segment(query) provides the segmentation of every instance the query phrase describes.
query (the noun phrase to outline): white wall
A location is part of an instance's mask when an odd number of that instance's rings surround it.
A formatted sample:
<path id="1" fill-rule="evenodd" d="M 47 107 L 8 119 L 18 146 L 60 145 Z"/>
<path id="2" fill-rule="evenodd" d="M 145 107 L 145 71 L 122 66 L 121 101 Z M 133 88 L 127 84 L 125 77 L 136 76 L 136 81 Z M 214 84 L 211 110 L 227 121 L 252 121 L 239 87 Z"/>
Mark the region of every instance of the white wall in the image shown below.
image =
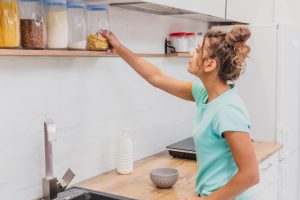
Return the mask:
<path id="1" fill-rule="evenodd" d="M 54 175 L 60 178 L 69 167 L 75 171 L 76 176 L 74 183 L 116 167 L 115 154 L 117 140 L 123 127 L 130 128 L 134 144 L 134 158 L 139 159 L 154 153 L 164 150 L 165 146 L 191 135 L 192 119 L 194 115 L 195 107 L 192 102 L 186 102 L 159 91 L 148 84 L 141 78 L 119 58 L 19 57 L 1 57 L 0 68 L 0 89 L 1 93 L 0 108 L 0 199 L 10 200 L 31 199 L 41 195 L 41 181 L 44 174 L 43 120 L 51 117 L 57 124 L 58 139 L 54 146 Z M 207 29 L 207 24 L 194 21 L 182 20 L 175 18 L 149 15 L 113 9 L 111 16 L 112 30 L 119 36 L 120 40 L 136 51 L 162 53 L 165 35 L 171 31 L 203 31 Z M 186 70 L 188 58 L 147 58 L 168 74 L 184 80 L 195 80 Z"/>
<path id="2" fill-rule="evenodd" d="M 287 24 L 294 25 L 300 27 L 300 11 L 299 13 L 300 7 L 300 1 L 298 0 L 273 0 L 275 1 L 274 20 L 275 23 L 283 24 Z"/>

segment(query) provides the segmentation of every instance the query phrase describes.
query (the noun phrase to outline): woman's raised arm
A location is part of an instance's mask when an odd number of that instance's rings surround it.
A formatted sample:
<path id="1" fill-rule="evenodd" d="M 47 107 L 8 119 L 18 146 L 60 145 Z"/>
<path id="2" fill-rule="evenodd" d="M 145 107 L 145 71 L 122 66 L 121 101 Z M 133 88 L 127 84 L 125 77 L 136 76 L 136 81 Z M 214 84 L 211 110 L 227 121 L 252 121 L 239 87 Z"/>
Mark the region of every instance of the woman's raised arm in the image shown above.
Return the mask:
<path id="1" fill-rule="evenodd" d="M 110 32 L 104 31 L 102 34 L 107 38 L 114 49 L 118 54 L 121 57 L 141 76 L 148 82 L 152 85 L 163 90 L 168 93 L 186 100 L 194 101 L 192 94 L 192 83 L 179 80 L 166 75 L 161 70 L 151 63 L 138 56 L 133 52 L 120 43 L 114 34 Z"/>

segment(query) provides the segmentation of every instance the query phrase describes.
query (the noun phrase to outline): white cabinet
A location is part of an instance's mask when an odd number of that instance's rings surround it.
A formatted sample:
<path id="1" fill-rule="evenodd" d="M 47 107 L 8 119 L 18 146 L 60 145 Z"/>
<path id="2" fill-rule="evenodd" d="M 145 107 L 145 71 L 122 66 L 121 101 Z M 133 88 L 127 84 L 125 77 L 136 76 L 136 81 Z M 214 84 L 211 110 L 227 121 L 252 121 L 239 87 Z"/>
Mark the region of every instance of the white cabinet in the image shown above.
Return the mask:
<path id="1" fill-rule="evenodd" d="M 172 7 L 182 9 L 199 13 L 207 15 L 215 16 L 216 17 L 225 18 L 226 2 L 226 0 L 177 0 L 143 0 L 146 2 L 154 3 Z"/>
<path id="2" fill-rule="evenodd" d="M 246 0 L 227 0 L 227 2 L 226 19 L 249 23 L 272 23 L 273 21 L 273 13 L 274 1 L 272 0 L 250 0 L 252 1 Z"/>
<path id="3" fill-rule="evenodd" d="M 253 192 L 253 197 L 252 195 L 251 200 L 277 200 L 278 198 L 278 161 L 279 155 L 280 154 L 276 153 L 264 161 L 259 165 L 260 171 L 260 180 L 259 184 L 252 188 Z"/>

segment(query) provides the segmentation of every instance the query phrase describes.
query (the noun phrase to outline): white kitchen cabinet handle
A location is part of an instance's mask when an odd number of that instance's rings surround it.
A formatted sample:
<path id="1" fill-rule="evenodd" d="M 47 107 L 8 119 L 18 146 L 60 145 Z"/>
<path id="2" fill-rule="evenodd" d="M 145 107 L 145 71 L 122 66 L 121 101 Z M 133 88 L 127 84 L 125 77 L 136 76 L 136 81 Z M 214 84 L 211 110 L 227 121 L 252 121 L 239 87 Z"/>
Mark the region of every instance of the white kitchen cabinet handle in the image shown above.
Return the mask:
<path id="1" fill-rule="evenodd" d="M 268 163 L 268 165 L 264 167 L 261 168 L 262 171 L 266 171 L 272 167 L 274 165 L 272 163 Z"/>

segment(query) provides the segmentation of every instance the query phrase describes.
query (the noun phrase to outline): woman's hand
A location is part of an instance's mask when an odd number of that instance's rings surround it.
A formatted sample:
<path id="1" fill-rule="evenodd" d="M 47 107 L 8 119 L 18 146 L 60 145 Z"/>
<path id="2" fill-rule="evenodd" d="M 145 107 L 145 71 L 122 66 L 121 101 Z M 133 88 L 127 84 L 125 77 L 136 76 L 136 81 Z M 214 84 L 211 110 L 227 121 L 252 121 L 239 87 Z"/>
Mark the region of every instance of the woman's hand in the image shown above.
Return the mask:
<path id="1" fill-rule="evenodd" d="M 111 44 L 114 49 L 115 49 L 119 46 L 121 45 L 121 44 L 117 38 L 112 32 L 105 30 L 101 31 L 100 31 L 103 36 L 108 39 L 110 44 Z"/>

